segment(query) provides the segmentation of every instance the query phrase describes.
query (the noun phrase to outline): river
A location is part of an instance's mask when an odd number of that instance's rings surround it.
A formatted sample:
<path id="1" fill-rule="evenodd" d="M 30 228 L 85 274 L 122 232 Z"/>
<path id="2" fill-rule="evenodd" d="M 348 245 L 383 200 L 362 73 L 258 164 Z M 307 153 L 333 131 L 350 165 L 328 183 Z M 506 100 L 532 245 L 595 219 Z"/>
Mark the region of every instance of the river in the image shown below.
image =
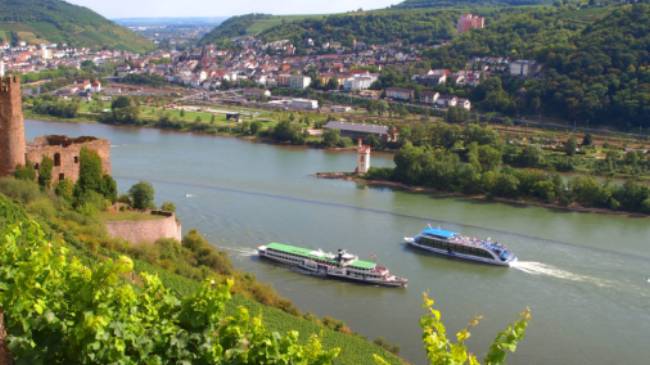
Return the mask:
<path id="1" fill-rule="evenodd" d="M 153 182 L 159 203 L 168 200 L 175 202 L 185 230 L 197 227 L 215 245 L 230 252 L 236 266 L 273 285 L 283 295 L 291 299 L 301 310 L 342 319 L 354 330 L 372 339 L 382 336 L 401 347 L 401 355 L 416 365 L 425 363 L 418 324 L 423 291 L 435 298 L 452 335 L 477 314 L 485 317 L 467 344 L 479 355 L 484 355 L 493 337 L 529 305 L 533 314 L 527 336 L 510 362 L 522 364 L 647 364 L 650 358 L 650 219 L 644 218 L 556 211 L 535 207 L 522 207 L 452 198 L 437 198 L 380 188 L 359 187 L 354 182 L 315 179 L 312 174 L 321 171 L 350 171 L 355 166 L 355 154 L 253 143 L 237 139 L 91 124 L 69 124 L 27 121 L 26 130 L 28 140 L 43 134 L 92 135 L 112 140 L 113 173 L 122 192 L 140 179 Z M 380 263 L 410 280 L 408 289 L 384 289 L 305 276 L 253 258 L 255 247 L 272 240 L 328 250 L 345 248 L 365 258 L 376 257 Z M 505 242 L 519 256 L 520 264 L 510 269 L 484 266 L 425 255 L 403 247 L 402 237 L 415 234 L 428 224 Z M 374 166 L 392 166 L 391 158 L 387 156 L 372 158 Z"/>

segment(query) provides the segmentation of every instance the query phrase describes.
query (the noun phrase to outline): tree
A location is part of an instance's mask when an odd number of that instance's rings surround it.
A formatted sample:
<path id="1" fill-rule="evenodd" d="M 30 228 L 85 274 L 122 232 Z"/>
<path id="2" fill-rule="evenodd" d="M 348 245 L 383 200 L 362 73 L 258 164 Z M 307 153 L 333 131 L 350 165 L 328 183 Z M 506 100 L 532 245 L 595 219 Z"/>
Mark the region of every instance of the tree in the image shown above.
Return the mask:
<path id="1" fill-rule="evenodd" d="M 104 182 L 101 159 L 97 153 L 84 147 L 80 150 L 79 163 L 79 178 L 74 188 L 75 205 L 80 206 L 91 192 L 99 193 L 103 195 L 104 189 Z"/>
<path id="2" fill-rule="evenodd" d="M 133 98 L 125 96 L 119 96 L 112 102 L 111 106 L 113 122 L 119 123 L 130 124 L 137 123 L 140 119 L 140 111 L 138 103 Z"/>
<path id="3" fill-rule="evenodd" d="M 257 135 L 257 133 L 261 130 L 262 124 L 260 121 L 252 121 L 250 125 L 250 131 L 251 135 Z"/>
<path id="4" fill-rule="evenodd" d="M 172 202 L 170 202 L 166 201 L 168 202 L 163 202 L 163 203 L 160 208 L 163 211 L 174 213 L 176 212 L 176 207 L 174 203 Z"/>
<path id="5" fill-rule="evenodd" d="M 52 180 L 53 160 L 47 156 L 44 156 L 42 159 L 39 170 L 38 179 L 39 186 L 47 191 L 50 187 Z"/>
<path id="6" fill-rule="evenodd" d="M 586 133 L 583 138 L 582 143 L 583 146 L 591 146 L 593 142 L 593 138 L 591 134 L 590 133 Z"/>
<path id="7" fill-rule="evenodd" d="M 129 195 L 135 209 L 145 210 L 146 209 L 150 209 L 154 207 L 154 200 L 155 192 L 153 187 L 149 182 L 142 181 L 132 186 L 129 190 Z"/>
<path id="8" fill-rule="evenodd" d="M 281 121 L 274 128 L 272 133 L 272 137 L 276 140 L 282 142 L 289 142 L 293 144 L 300 144 L 304 143 L 304 134 L 302 130 L 302 126 L 298 123 L 289 121 Z"/>
<path id="9" fill-rule="evenodd" d="M 101 187 L 100 192 L 103 196 L 113 202 L 117 201 L 117 184 L 115 180 L 111 176 L 106 174 L 102 178 L 102 183 Z"/>
<path id="10" fill-rule="evenodd" d="M 577 141 L 575 136 L 571 136 L 564 144 L 564 148 L 566 155 L 571 156 L 575 155 L 577 147 Z"/>
<path id="11" fill-rule="evenodd" d="M 323 142 L 324 146 L 329 147 L 334 147 L 339 145 L 340 141 L 340 131 L 335 129 L 326 129 L 323 133 Z"/>

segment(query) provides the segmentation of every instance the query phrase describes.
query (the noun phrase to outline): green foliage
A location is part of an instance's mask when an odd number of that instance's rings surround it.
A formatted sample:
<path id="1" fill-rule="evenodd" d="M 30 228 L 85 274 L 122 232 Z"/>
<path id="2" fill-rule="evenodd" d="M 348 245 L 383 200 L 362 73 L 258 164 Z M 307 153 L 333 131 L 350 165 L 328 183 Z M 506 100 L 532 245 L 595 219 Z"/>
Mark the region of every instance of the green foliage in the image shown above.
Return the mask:
<path id="1" fill-rule="evenodd" d="M 149 41 L 124 28 L 119 26 L 87 8 L 70 4 L 64 1 L 54 0 L 0 0 L 0 7 L 4 10 L 0 16 L 0 32 L 11 32 L 14 36 L 14 41 L 23 40 L 37 44 L 46 40 L 52 43 L 66 43 L 71 46 L 84 47 L 118 49 L 140 52 L 153 49 L 153 44 Z"/>
<path id="2" fill-rule="evenodd" d="M 40 164 L 38 176 L 38 182 L 42 189 L 48 190 L 51 186 L 52 178 L 53 160 L 47 156 L 44 156 Z"/>
<path id="3" fill-rule="evenodd" d="M 272 15 L 264 14 L 246 14 L 248 15 L 237 16 L 229 18 L 203 37 L 200 41 L 200 45 L 217 42 L 222 42 L 227 39 L 241 36 L 248 35 L 249 29 L 254 23 L 260 20 L 265 20 L 272 17 Z"/>
<path id="4" fill-rule="evenodd" d="M 326 147 L 334 147 L 338 146 L 341 142 L 341 140 L 340 131 L 335 129 L 326 129 L 323 133 L 323 145 Z"/>
<path id="5" fill-rule="evenodd" d="M 54 191 L 56 195 L 69 202 L 72 202 L 74 195 L 74 185 L 67 179 L 58 182 L 55 187 Z"/>
<path id="6" fill-rule="evenodd" d="M 564 147 L 565 152 L 568 156 L 572 156 L 575 155 L 577 147 L 577 140 L 575 136 L 570 136 L 568 140 L 565 142 Z"/>
<path id="7" fill-rule="evenodd" d="M 399 8 L 421 8 L 440 7 L 444 8 L 448 7 L 475 6 L 504 5 L 516 6 L 521 5 L 530 5 L 548 3 L 552 3 L 552 0 L 406 0 L 395 6 Z"/>
<path id="8" fill-rule="evenodd" d="M 134 208 L 142 210 L 149 209 L 154 207 L 154 202 L 155 192 L 153 187 L 149 182 L 142 181 L 132 186 L 129 190 L 129 195 Z"/>
<path id="9" fill-rule="evenodd" d="M 33 165 L 29 162 L 27 162 L 26 165 L 22 166 L 17 166 L 14 172 L 14 177 L 20 180 L 31 181 L 35 181 L 36 179 L 36 172 Z"/>
<path id="10" fill-rule="evenodd" d="M 33 101 L 33 105 L 32 109 L 35 113 L 54 116 L 62 118 L 74 118 L 78 116 L 79 109 L 80 105 L 78 100 L 74 99 L 69 101 L 63 100 L 50 96 L 45 96 L 43 97 L 35 98 Z"/>
<path id="11" fill-rule="evenodd" d="M 176 207 L 174 203 L 173 202 L 165 201 L 167 202 L 163 202 L 160 208 L 163 212 L 164 211 L 175 213 L 176 211 Z"/>
<path id="12" fill-rule="evenodd" d="M 256 33 L 250 30 L 257 28 L 263 28 L 257 24 L 269 23 L 276 19 L 281 20 L 282 17 L 268 15 L 254 14 L 231 18 L 214 29 L 201 40 L 200 44 L 215 43 L 224 44 L 228 39 L 244 35 L 256 35 L 267 41 L 273 41 L 283 39 L 289 39 L 296 44 L 303 44 L 310 37 L 318 47 L 328 42 L 339 42 L 346 46 L 351 47 L 355 41 L 370 44 L 382 44 L 400 41 L 409 44 L 433 44 L 438 42 L 442 39 L 449 39 L 453 33 L 456 15 L 452 12 L 431 10 L 415 12 L 394 11 L 386 10 L 324 16 L 300 16 L 286 21 L 278 21 Z"/>
<path id="13" fill-rule="evenodd" d="M 79 205 L 83 204 L 87 197 L 91 192 L 100 193 L 104 183 L 102 169 L 102 161 L 98 154 L 95 152 L 83 147 L 79 155 L 79 179 L 75 185 L 74 190 L 75 205 Z"/>
<path id="14" fill-rule="evenodd" d="M 303 144 L 305 140 L 305 133 L 303 130 L 303 126 L 299 123 L 288 120 L 279 122 L 272 131 L 271 135 L 273 139 L 279 142 L 288 142 L 292 144 Z"/>
<path id="15" fill-rule="evenodd" d="M 466 342 L 471 336 L 469 329 L 478 325 L 482 317 L 477 317 L 470 321 L 467 327 L 455 333 L 456 343 L 449 338 L 446 327 L 443 322 L 441 312 L 434 307 L 435 301 L 424 294 L 424 308 L 428 313 L 420 319 L 420 325 L 423 331 L 422 338 L 427 355 L 428 363 L 432 365 L 480 365 L 479 361 L 474 354 L 469 351 Z M 527 326 L 531 318 L 530 310 L 526 309 L 520 316 L 519 320 L 510 325 L 503 331 L 499 333 L 493 342 L 484 360 L 485 365 L 494 365 L 505 364 L 508 352 L 514 353 L 519 342 L 524 339 Z M 389 364 L 379 356 L 375 356 L 375 364 L 384 365 Z"/>
<path id="16" fill-rule="evenodd" d="M 40 196 L 41 192 L 38 185 L 33 181 L 27 181 L 10 177 L 0 178 L 0 192 L 10 198 L 23 204 L 27 204 L 32 202 Z"/>
<path id="17" fill-rule="evenodd" d="M 134 124 L 140 122 L 140 109 L 138 104 L 136 100 L 130 97 L 124 96 L 120 96 L 113 100 L 111 107 L 111 115 L 107 117 L 110 118 L 109 122 L 120 124 Z"/>
<path id="18" fill-rule="evenodd" d="M 482 110 L 499 112 L 514 116 L 524 114 L 537 116 L 541 113 L 577 122 L 613 125 L 623 129 L 647 128 L 650 111 L 647 106 L 650 99 L 649 57 L 650 41 L 648 24 L 650 23 L 650 4 L 621 5 L 616 4 L 605 7 L 546 7 L 512 8 L 491 14 L 485 29 L 465 33 L 457 37 L 448 45 L 429 51 L 428 56 L 434 68 L 465 68 L 465 63 L 476 57 L 486 56 L 536 60 L 544 66 L 543 72 L 535 77 L 524 78 L 512 77 L 506 72 L 500 76 L 492 76 L 471 92 L 472 101 Z"/>
<path id="19" fill-rule="evenodd" d="M 15 207 L 0 196 L 0 212 L 3 222 L 0 239 L 0 281 L 3 289 L 0 293 L 0 305 L 4 312 L 8 347 L 18 364 L 77 363 L 81 364 L 110 363 L 138 364 L 189 363 L 217 364 L 222 363 L 251 364 L 331 364 L 338 355 L 339 349 L 323 350 L 320 340 L 313 335 L 305 345 L 298 342 L 299 334 L 294 331 L 284 335 L 268 332 L 260 317 L 252 317 L 244 307 L 229 316 L 224 310 L 231 299 L 230 290 L 232 282 L 218 286 L 208 280 L 195 292 L 180 299 L 167 289 L 155 275 L 140 274 L 141 289 L 137 290 L 125 279 L 133 277 L 133 262 L 124 256 L 89 267 L 84 265 L 76 258 L 68 259 L 66 249 L 56 242 L 49 241 L 37 223 L 24 218 Z"/>
<path id="20" fill-rule="evenodd" d="M 545 155 L 539 145 L 530 143 L 522 147 L 511 143 L 504 143 L 494 129 L 471 124 L 463 127 L 439 123 L 435 124 L 417 124 L 401 130 L 401 141 L 402 147 L 394 157 L 395 169 L 372 169 L 365 175 L 365 179 L 395 181 L 409 185 L 429 187 L 440 191 L 470 194 L 482 194 L 491 198 L 523 199 L 565 206 L 575 203 L 581 206 L 644 213 L 648 211 L 646 201 L 650 195 L 650 187 L 630 180 L 622 186 L 613 186 L 607 183 L 603 184 L 591 176 L 579 176 L 569 180 L 568 184 L 554 172 L 537 170 L 553 167 L 560 171 L 574 170 L 577 157 L 554 154 Z M 636 151 L 631 151 L 624 155 L 609 149 L 606 159 L 598 164 L 605 164 L 608 171 L 647 171 L 645 156 Z M 574 151 L 577 142 L 573 136 L 567 143 L 569 147 L 567 152 Z"/>

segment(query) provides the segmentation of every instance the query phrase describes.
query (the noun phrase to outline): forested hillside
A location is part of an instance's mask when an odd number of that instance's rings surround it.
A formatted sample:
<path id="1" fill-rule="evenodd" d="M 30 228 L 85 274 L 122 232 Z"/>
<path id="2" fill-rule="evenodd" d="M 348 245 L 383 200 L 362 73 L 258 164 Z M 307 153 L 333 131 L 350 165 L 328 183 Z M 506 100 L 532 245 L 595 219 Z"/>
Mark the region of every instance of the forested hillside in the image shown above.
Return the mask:
<path id="1" fill-rule="evenodd" d="M 478 56 L 487 56 L 534 59 L 543 64 L 543 70 L 539 77 L 525 79 L 497 76 L 485 82 L 473 92 L 473 99 L 483 110 L 502 112 L 508 114 L 545 114 L 579 122 L 614 125 L 625 128 L 636 128 L 650 125 L 650 53 L 650 4 L 639 4 L 580 9 L 562 8 L 548 8 L 505 12 L 487 24 L 485 29 L 468 33 L 456 38 L 450 45 L 431 51 L 428 56 L 434 68 L 441 67 L 464 68 L 467 61 Z"/>
<path id="2" fill-rule="evenodd" d="M 144 51 L 154 48 L 152 43 L 127 29 L 119 26 L 87 8 L 70 4 L 64 1 L 56 0 L 0 0 L 0 39 L 10 42 L 25 41 L 29 43 L 51 42 L 56 43 L 66 43 L 71 46 L 99 48 L 121 49 L 135 51 Z"/>
<path id="3" fill-rule="evenodd" d="M 407 0 L 395 6 L 398 8 L 418 8 L 445 7 L 468 6 L 479 6 L 502 5 L 516 6 L 521 5 L 549 4 L 553 2 L 552 0 Z"/>
<path id="4" fill-rule="evenodd" d="M 283 39 L 289 39 L 298 44 L 302 44 L 306 39 L 310 38 L 318 44 L 326 42 L 340 42 L 346 45 L 352 44 L 353 40 L 370 44 L 378 44 L 399 41 L 406 43 L 433 44 L 443 39 L 449 39 L 454 31 L 457 13 L 453 11 L 430 10 L 426 11 L 396 10 L 385 10 L 383 11 L 358 12 L 325 16 L 274 16 L 259 14 L 253 14 L 232 18 L 217 27 L 201 40 L 200 44 L 217 43 L 233 37 L 247 35 L 255 35 L 266 41 L 273 41 Z"/>
<path id="5" fill-rule="evenodd" d="M 443 39 L 449 39 L 453 33 L 455 21 L 457 14 L 451 11 L 431 11 L 405 12 L 390 11 L 380 12 L 365 12 L 341 15 L 334 15 L 319 19 L 307 19 L 273 27 L 260 34 L 266 40 L 290 39 L 297 43 L 309 38 L 313 39 L 317 44 L 329 41 L 337 41 L 351 46 L 353 40 L 370 44 L 380 44 L 400 41 L 406 44 L 434 44 Z"/>

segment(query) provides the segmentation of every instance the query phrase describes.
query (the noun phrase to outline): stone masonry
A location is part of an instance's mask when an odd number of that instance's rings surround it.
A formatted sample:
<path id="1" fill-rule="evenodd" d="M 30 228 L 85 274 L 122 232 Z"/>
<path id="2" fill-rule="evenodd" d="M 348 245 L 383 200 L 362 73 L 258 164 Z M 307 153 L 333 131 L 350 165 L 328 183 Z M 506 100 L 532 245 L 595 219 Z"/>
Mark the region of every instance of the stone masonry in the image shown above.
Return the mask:
<path id="1" fill-rule="evenodd" d="M 46 136 L 37 138 L 27 145 L 25 141 L 24 120 L 22 109 L 22 97 L 19 77 L 13 76 L 0 78 L 0 177 L 12 174 L 17 166 L 23 166 L 27 163 L 31 163 L 38 172 L 42 159 L 46 156 L 52 159 L 54 163 L 52 174 L 53 181 L 57 182 L 66 179 L 76 183 L 79 176 L 79 161 L 80 151 L 84 147 L 97 153 L 102 161 L 103 174 L 111 174 L 110 141 L 91 137 L 70 138 L 65 136 Z"/>
<path id="2" fill-rule="evenodd" d="M 25 145 L 24 120 L 22 110 L 22 98 L 20 84 L 20 80 L 16 77 L 5 77 L 0 79 L 0 176 L 11 175 L 17 166 L 25 164 Z"/>
<path id="3" fill-rule="evenodd" d="M 79 176 L 79 158 L 81 150 L 84 147 L 97 153 L 102 161 L 102 169 L 104 174 L 111 175 L 110 142 L 106 140 L 98 139 L 94 137 L 87 137 L 71 138 L 64 136 L 58 136 L 52 135 L 37 138 L 27 146 L 26 160 L 33 164 L 37 172 L 42 159 L 46 156 L 53 160 L 54 164 L 52 172 L 52 180 L 56 182 L 66 179 L 72 182 L 76 182 Z"/>

